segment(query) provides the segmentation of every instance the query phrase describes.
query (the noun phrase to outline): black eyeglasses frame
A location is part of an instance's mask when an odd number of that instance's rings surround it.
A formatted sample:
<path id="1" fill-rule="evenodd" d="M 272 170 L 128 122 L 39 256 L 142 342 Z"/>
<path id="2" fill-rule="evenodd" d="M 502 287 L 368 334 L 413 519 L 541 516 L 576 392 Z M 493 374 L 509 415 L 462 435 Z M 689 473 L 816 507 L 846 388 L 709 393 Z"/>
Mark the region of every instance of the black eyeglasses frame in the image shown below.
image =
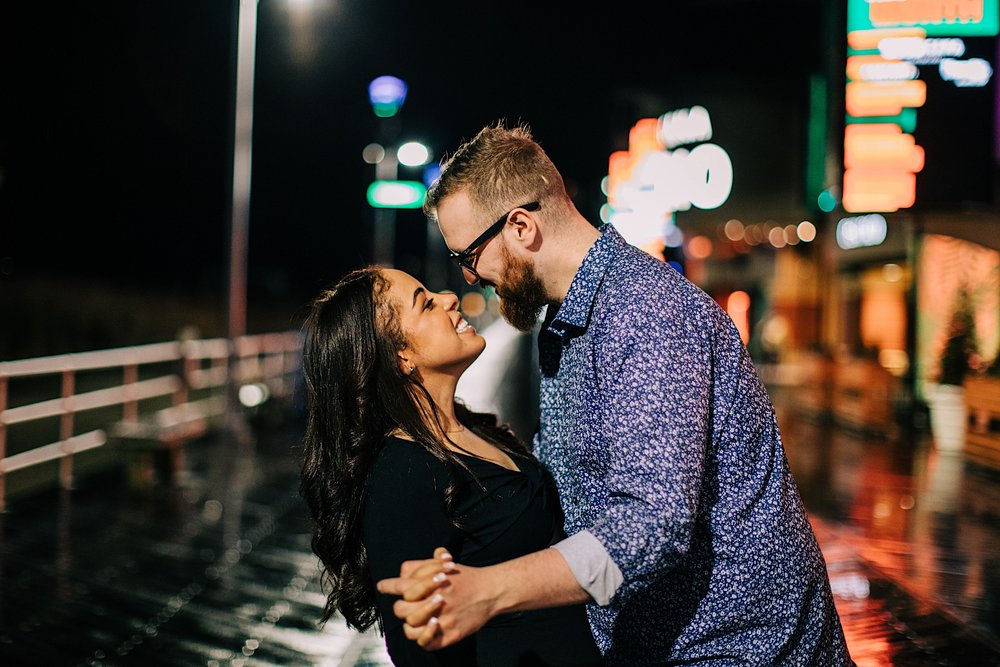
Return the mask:
<path id="1" fill-rule="evenodd" d="M 519 209 L 533 212 L 540 209 L 540 202 L 534 201 L 523 205 L 514 207 L 501 216 L 496 222 L 491 225 L 465 249 L 459 252 L 449 250 L 449 256 L 457 262 L 460 268 L 468 271 L 478 278 L 475 266 L 478 255 L 477 251 L 490 240 L 501 232 L 512 213 Z"/>

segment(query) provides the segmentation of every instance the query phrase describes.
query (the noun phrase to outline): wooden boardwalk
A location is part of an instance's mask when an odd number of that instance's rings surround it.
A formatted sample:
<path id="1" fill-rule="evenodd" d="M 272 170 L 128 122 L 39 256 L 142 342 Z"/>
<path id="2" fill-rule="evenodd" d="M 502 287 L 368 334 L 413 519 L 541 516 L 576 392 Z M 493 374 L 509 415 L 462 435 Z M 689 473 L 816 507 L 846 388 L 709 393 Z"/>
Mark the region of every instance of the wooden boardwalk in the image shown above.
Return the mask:
<path id="1" fill-rule="evenodd" d="M 380 636 L 354 633 L 335 620 L 320 629 L 316 623 L 322 604 L 316 561 L 310 552 L 307 511 L 297 492 L 298 472 L 293 452 L 298 436 L 294 429 L 263 430 L 242 445 L 225 438 L 200 441 L 190 447 L 192 472 L 183 485 L 139 494 L 128 489 L 124 475 L 109 474 L 80 481 L 78 489 L 14 500 L 0 519 L 0 665 L 179 665 L 325 665 L 346 667 L 388 665 Z M 990 497 L 1000 486 L 980 480 L 977 531 L 940 504 L 927 510 L 941 521 L 916 541 L 891 525 L 878 530 L 882 489 L 908 486 L 894 502 L 920 485 L 885 471 L 886 458 L 848 435 L 835 435 L 826 443 L 798 427 L 789 427 L 786 446 L 807 503 L 815 506 L 814 522 L 825 556 L 852 654 L 860 667 L 883 665 L 1000 665 L 1000 652 L 994 631 L 997 582 L 991 570 L 998 556 Z M 806 436 L 834 450 L 819 454 L 797 444 Z M 948 544 L 928 554 L 923 550 L 939 542 Z M 858 478 L 875 480 L 874 489 L 857 482 Z M 963 506 L 953 499 L 952 510 Z"/>

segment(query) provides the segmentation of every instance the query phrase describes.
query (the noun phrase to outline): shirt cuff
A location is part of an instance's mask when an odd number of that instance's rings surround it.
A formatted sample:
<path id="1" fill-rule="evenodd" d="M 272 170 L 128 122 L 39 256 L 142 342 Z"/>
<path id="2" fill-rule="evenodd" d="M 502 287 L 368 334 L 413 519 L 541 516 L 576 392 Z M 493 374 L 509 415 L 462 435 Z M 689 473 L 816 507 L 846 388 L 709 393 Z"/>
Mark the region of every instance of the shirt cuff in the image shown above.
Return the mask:
<path id="1" fill-rule="evenodd" d="M 610 556 L 602 543 L 589 531 L 581 531 L 562 540 L 551 547 L 559 551 L 564 557 L 581 588 L 588 593 L 598 606 L 607 606 L 624 580 L 622 573 Z"/>

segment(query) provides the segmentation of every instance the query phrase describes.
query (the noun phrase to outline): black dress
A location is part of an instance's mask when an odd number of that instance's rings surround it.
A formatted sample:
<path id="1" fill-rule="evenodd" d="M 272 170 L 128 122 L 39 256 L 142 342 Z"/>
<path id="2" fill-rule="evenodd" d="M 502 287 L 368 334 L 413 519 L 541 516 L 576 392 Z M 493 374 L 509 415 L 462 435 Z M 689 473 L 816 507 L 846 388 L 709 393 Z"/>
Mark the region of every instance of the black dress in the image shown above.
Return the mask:
<path id="1" fill-rule="evenodd" d="M 466 484 L 454 507 L 465 531 L 454 526 L 444 510 L 444 494 L 450 479 L 446 466 L 415 442 L 389 437 L 385 443 L 369 479 L 363 518 L 363 536 L 373 581 L 398 576 L 401 561 L 430 558 L 436 546 L 446 547 L 458 563 L 477 567 L 488 566 L 543 549 L 562 537 L 561 514 L 553 481 L 536 460 L 522 457 L 514 458 L 520 472 L 472 456 L 460 455 L 486 490 L 473 482 Z M 390 657 L 397 666 L 451 665 L 504 667 L 603 665 L 590 631 L 583 604 L 502 615 L 490 620 L 478 633 L 446 649 L 426 651 L 404 636 L 401 620 L 392 613 L 392 603 L 399 597 L 379 594 L 379 607 Z"/>

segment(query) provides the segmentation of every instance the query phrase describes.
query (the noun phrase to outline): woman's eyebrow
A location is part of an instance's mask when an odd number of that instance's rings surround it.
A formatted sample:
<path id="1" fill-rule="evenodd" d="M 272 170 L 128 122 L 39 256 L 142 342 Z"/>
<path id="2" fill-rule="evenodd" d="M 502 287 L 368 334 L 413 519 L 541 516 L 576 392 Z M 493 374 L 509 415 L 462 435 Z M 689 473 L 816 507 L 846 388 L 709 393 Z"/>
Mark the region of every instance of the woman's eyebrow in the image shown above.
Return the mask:
<path id="1" fill-rule="evenodd" d="M 420 294 L 424 292 L 424 288 L 422 287 L 417 287 L 413 294 L 413 299 L 411 307 L 415 307 L 417 298 Z"/>

